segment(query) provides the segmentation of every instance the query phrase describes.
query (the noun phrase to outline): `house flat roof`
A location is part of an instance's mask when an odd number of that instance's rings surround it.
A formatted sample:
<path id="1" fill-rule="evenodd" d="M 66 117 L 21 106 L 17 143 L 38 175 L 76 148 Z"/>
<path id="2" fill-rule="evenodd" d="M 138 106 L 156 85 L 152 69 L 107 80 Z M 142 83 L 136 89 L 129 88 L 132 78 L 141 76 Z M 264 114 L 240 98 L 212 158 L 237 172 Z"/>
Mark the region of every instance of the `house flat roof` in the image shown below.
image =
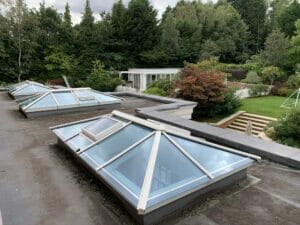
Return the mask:
<path id="1" fill-rule="evenodd" d="M 123 71 L 120 73 L 128 73 L 145 74 L 175 74 L 180 72 L 181 68 L 131 68 L 127 70 L 129 71 Z"/>
<path id="2" fill-rule="evenodd" d="M 58 116 L 33 120 L 26 120 L 17 110 L 17 105 L 4 93 L 0 93 L 0 188 L 0 206 L 4 224 L 18 225 L 49 224 L 79 225 L 108 224 L 112 225 L 127 224 L 135 224 L 118 199 L 105 187 L 80 167 L 69 153 L 57 147 L 55 137 L 47 127 L 109 113 L 104 111 Z M 160 224 L 165 225 L 203 224 L 224 225 L 245 225 L 254 224 L 258 225 L 273 224 L 284 225 L 288 224 L 295 225 L 299 223 L 300 208 L 299 181 L 300 171 L 279 164 L 266 161 L 256 163 L 248 172 L 248 179 L 205 201 L 200 201 L 195 205 L 177 214 Z M 134 113 L 136 107 L 159 105 L 161 102 L 140 99 L 136 99 L 131 96 L 123 107 L 122 111 Z M 134 101 L 134 107 L 129 103 Z"/>

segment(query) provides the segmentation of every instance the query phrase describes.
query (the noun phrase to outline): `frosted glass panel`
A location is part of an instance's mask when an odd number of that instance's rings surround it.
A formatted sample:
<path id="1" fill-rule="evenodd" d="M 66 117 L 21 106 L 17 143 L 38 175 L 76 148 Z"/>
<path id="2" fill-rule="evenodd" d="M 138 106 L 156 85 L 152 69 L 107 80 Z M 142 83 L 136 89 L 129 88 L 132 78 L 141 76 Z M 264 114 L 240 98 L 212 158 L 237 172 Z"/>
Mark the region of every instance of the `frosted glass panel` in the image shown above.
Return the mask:
<path id="1" fill-rule="evenodd" d="M 61 106 L 73 105 L 78 104 L 74 97 L 73 96 L 70 92 L 61 92 L 59 93 L 53 93 L 59 104 Z"/>
<path id="2" fill-rule="evenodd" d="M 56 108 L 57 106 L 57 104 L 53 98 L 50 94 L 47 95 L 43 97 L 43 98 L 39 100 L 31 106 L 28 108 L 35 109 L 52 108 Z"/>
<path id="3" fill-rule="evenodd" d="M 170 135 L 173 140 L 177 143 L 191 155 L 194 159 L 211 173 L 216 172 L 221 169 L 224 169 L 224 173 L 232 170 L 236 168 L 240 167 L 239 161 L 249 162 L 253 160 L 251 160 L 239 155 L 235 154 L 219 149 L 198 143 L 175 136 Z"/>
<path id="4" fill-rule="evenodd" d="M 148 162 L 152 147 L 154 137 L 152 136 L 141 144 L 137 146 L 129 152 L 121 157 L 105 168 L 105 170 L 109 172 L 112 176 L 124 185 L 129 189 L 137 196 L 139 196 L 143 183 Z"/>
<path id="5" fill-rule="evenodd" d="M 107 161 L 136 142 L 138 141 L 147 135 L 151 132 L 151 130 L 138 125 L 132 124 L 131 124 L 109 137 L 85 152 L 83 152 L 91 157 L 95 161 L 100 165 Z"/>

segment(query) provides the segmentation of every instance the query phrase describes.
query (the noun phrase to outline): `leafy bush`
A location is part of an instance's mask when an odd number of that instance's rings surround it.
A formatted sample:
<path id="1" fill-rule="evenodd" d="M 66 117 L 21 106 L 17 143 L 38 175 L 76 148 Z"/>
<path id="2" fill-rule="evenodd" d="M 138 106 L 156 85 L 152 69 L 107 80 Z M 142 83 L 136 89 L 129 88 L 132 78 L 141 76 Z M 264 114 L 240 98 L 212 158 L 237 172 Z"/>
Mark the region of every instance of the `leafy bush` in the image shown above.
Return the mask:
<path id="1" fill-rule="evenodd" d="M 256 97 L 260 96 L 267 95 L 269 90 L 269 86 L 261 84 L 258 84 L 256 85 L 251 88 L 249 93 L 251 97 Z"/>
<path id="2" fill-rule="evenodd" d="M 0 82 L 0 87 L 5 87 L 7 84 L 5 82 L 1 81 Z"/>
<path id="3" fill-rule="evenodd" d="M 270 85 L 273 85 L 274 81 L 283 81 L 286 77 L 285 73 L 278 67 L 272 66 L 267 66 L 269 67 L 264 67 L 262 70 L 262 76 L 263 80 L 267 82 L 268 80 L 270 83 Z"/>
<path id="4" fill-rule="evenodd" d="M 298 107 L 297 109 L 293 109 L 286 117 L 279 120 L 278 122 L 274 123 L 274 132 L 272 138 L 275 140 L 279 141 L 284 144 L 296 147 L 300 147 L 300 108 Z"/>
<path id="5" fill-rule="evenodd" d="M 220 72 L 212 71 L 203 71 L 197 67 L 197 65 L 192 66 L 191 64 L 182 70 L 182 79 L 177 82 L 176 87 L 180 90 L 177 92 L 177 96 L 187 100 L 198 102 L 198 105 L 194 109 L 193 115 L 193 119 L 197 119 L 203 117 L 213 117 L 217 115 L 224 114 L 229 114 L 235 111 L 240 106 L 239 99 L 234 95 L 234 91 L 229 91 L 225 88 L 224 81 L 224 74 Z"/>
<path id="6" fill-rule="evenodd" d="M 275 86 L 271 89 L 270 94 L 272 95 L 279 96 L 288 97 L 295 91 L 287 86 Z"/>
<path id="7" fill-rule="evenodd" d="M 86 85 L 96 90 L 102 91 L 105 92 L 110 91 L 114 91 L 117 86 L 122 82 L 117 75 L 118 74 L 112 74 L 104 70 L 104 66 L 100 61 L 96 60 L 95 62 L 94 60 L 93 67 L 91 73 L 87 78 L 85 85 Z"/>
<path id="8" fill-rule="evenodd" d="M 296 89 L 300 88 L 300 73 L 290 76 L 287 82 L 287 83 L 291 89 L 292 88 Z"/>
<path id="9" fill-rule="evenodd" d="M 240 81 L 246 83 L 257 84 L 261 82 L 261 80 L 256 71 L 249 71 L 247 74 L 246 78 Z"/>
<path id="10" fill-rule="evenodd" d="M 222 69 L 221 65 L 222 66 L 219 62 L 218 57 L 210 57 L 212 58 L 208 59 L 198 62 L 196 65 L 200 70 L 205 71 L 221 71 Z M 193 65 L 192 63 L 191 65 Z"/>
<path id="11" fill-rule="evenodd" d="M 173 88 L 175 81 L 176 80 L 163 79 L 165 78 L 161 79 L 160 79 L 151 83 L 148 87 L 148 89 L 156 87 L 157 88 L 161 89 L 165 94 L 162 96 L 164 96 L 168 95 Z"/>
<path id="12" fill-rule="evenodd" d="M 157 87 L 151 87 L 144 91 L 145 94 L 147 94 L 161 96 L 167 96 L 167 93 L 163 90 Z"/>

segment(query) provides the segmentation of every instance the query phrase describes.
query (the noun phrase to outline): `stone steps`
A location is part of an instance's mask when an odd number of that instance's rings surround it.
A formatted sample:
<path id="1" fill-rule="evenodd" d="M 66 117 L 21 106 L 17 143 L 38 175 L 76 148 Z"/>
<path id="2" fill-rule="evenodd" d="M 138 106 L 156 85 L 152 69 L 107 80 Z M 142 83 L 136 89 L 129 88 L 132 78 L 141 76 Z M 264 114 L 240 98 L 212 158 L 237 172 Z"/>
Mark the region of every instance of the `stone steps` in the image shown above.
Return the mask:
<path id="1" fill-rule="evenodd" d="M 253 114 L 245 113 L 245 112 L 237 116 L 226 128 L 228 129 L 237 131 L 242 133 L 246 133 L 248 122 L 251 121 L 252 129 L 252 134 L 253 136 L 257 136 L 262 132 L 263 132 L 266 127 L 268 124 L 276 119 L 268 117 Z"/>

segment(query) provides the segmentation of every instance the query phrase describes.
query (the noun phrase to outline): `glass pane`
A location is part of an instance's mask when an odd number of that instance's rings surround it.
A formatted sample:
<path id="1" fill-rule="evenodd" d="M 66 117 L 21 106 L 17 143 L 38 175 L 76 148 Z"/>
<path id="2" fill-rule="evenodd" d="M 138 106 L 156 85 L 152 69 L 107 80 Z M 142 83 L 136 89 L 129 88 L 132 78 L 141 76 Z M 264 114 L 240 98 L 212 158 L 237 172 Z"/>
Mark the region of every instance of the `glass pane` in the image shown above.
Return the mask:
<path id="1" fill-rule="evenodd" d="M 101 94 L 97 93 L 95 93 L 96 98 L 101 102 L 114 101 L 119 101 L 119 99 L 111 97 L 111 96 Z"/>
<path id="2" fill-rule="evenodd" d="M 35 92 L 35 90 L 33 86 L 34 85 L 28 85 L 24 88 L 23 88 L 15 93 L 15 94 L 20 95 L 31 93 Z"/>
<path id="3" fill-rule="evenodd" d="M 60 106 L 62 106 L 73 105 L 78 104 L 73 95 L 69 92 L 56 92 L 58 93 L 53 93 Z"/>
<path id="4" fill-rule="evenodd" d="M 50 90 L 48 88 L 37 85 L 34 85 L 35 91 L 38 92 L 46 92 Z"/>
<path id="5" fill-rule="evenodd" d="M 204 183 L 208 181 L 207 176 L 202 173 L 200 169 L 199 169 L 170 142 L 166 137 L 162 136 L 160 143 L 154 171 L 151 189 L 149 197 L 150 199 L 147 205 L 152 205 L 169 198 L 177 195 L 193 188 L 196 184 L 199 186 L 199 182 Z"/>
<path id="6" fill-rule="evenodd" d="M 72 145 L 78 149 L 83 149 L 92 144 L 92 143 L 88 138 L 83 135 L 78 135 L 76 136 L 67 142 L 67 143 L 71 143 Z"/>
<path id="7" fill-rule="evenodd" d="M 173 140 L 177 143 L 184 149 L 200 164 L 207 170 L 213 174 L 221 170 L 223 170 L 224 173 L 232 170 L 237 168 L 241 166 L 238 162 L 242 161 L 247 162 L 245 161 L 249 162 L 253 160 L 248 161 L 248 158 L 235 154 L 228 152 L 215 148 L 198 143 L 175 136 L 170 135 Z"/>
<path id="8" fill-rule="evenodd" d="M 109 137 L 85 152 L 80 155 L 82 156 L 87 155 L 100 165 L 101 165 L 133 144 L 141 139 L 147 135 L 151 132 L 151 130 L 138 125 L 132 124 L 131 124 Z"/>
<path id="9" fill-rule="evenodd" d="M 24 100 L 19 103 L 19 106 L 24 107 L 28 105 L 32 102 L 36 100 L 36 99 L 40 97 L 40 95 L 38 96 L 32 97 L 24 99 Z"/>
<path id="10" fill-rule="evenodd" d="M 80 133 L 82 128 L 85 127 L 94 122 L 94 120 L 90 121 L 89 121 L 81 123 L 68 126 L 60 128 L 55 129 L 54 131 L 58 133 L 59 133 L 60 136 L 64 138 L 64 140 L 65 140 L 75 135 L 76 134 Z"/>
<path id="11" fill-rule="evenodd" d="M 49 94 L 48 94 L 37 102 L 35 103 L 31 106 L 28 108 L 37 109 L 42 108 L 40 109 L 47 108 L 53 108 L 57 107 L 57 105 L 55 101 L 51 95 Z"/>
<path id="12" fill-rule="evenodd" d="M 118 159 L 104 169 L 104 170 L 108 172 L 117 180 L 123 185 L 125 186 L 137 196 L 140 196 L 140 192 L 142 187 L 148 162 L 152 147 L 154 137 L 152 136 L 141 144 L 137 146 L 129 152 Z"/>
<path id="13" fill-rule="evenodd" d="M 78 91 L 74 91 L 74 93 L 78 98 L 80 101 L 84 101 L 93 100 L 95 99 L 95 97 L 92 91 L 88 90 L 76 90 Z"/>
<path id="14" fill-rule="evenodd" d="M 96 135 L 117 124 L 118 122 L 114 120 L 105 117 L 98 120 L 94 123 L 86 127 L 85 129 L 94 135 Z"/>

